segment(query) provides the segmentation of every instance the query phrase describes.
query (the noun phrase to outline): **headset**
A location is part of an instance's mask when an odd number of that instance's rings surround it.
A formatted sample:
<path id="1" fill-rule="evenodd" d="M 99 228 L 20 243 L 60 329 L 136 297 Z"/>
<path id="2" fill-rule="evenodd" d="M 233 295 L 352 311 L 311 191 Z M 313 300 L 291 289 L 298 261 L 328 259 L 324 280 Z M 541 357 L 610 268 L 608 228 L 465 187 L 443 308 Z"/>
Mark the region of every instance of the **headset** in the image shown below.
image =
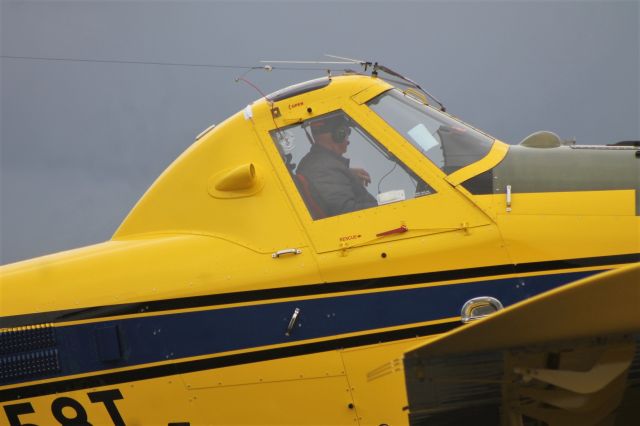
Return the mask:
<path id="1" fill-rule="evenodd" d="M 337 144 L 341 144 L 345 142 L 347 136 L 351 135 L 351 127 L 349 126 L 350 120 L 345 118 L 343 122 L 339 124 L 332 128 L 329 132 L 332 136 L 333 141 Z M 306 122 L 301 125 L 310 143 L 313 144 L 315 143 L 309 128 L 312 122 Z"/>

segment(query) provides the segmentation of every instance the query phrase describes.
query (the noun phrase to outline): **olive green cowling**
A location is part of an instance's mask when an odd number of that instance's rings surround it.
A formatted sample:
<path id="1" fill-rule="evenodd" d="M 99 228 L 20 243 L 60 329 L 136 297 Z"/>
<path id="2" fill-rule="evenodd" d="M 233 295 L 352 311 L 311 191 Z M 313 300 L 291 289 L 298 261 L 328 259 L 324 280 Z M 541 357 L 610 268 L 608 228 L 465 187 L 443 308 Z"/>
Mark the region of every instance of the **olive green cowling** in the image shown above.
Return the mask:
<path id="1" fill-rule="evenodd" d="M 505 159 L 493 169 L 493 193 L 503 193 L 507 185 L 511 185 L 511 191 L 515 193 L 583 191 L 603 190 L 640 189 L 640 158 L 636 154 L 637 150 L 631 147 L 587 146 L 561 146 L 549 148 L 534 148 L 518 145 L 510 147 Z"/>
<path id="2" fill-rule="evenodd" d="M 635 190 L 636 204 L 636 214 L 640 214 L 640 150 L 633 146 L 564 145 L 560 143 L 550 143 L 544 134 L 545 139 L 527 143 L 527 139 L 518 145 L 511 145 L 504 159 L 496 167 L 466 181 L 462 185 L 473 194 L 505 194 L 508 186 L 511 193 L 533 193 L 620 190 Z"/>

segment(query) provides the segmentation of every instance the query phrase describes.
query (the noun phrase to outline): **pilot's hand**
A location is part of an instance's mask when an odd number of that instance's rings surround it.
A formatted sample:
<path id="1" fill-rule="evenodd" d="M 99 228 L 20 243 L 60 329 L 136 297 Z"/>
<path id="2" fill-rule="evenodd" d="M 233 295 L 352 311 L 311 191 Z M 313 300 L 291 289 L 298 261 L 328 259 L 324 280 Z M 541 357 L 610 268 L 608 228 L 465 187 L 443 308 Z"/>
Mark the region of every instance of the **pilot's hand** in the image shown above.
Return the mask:
<path id="1" fill-rule="evenodd" d="M 351 168 L 350 171 L 360 182 L 363 186 L 366 186 L 371 183 L 371 178 L 368 172 L 365 170 L 361 168 Z"/>

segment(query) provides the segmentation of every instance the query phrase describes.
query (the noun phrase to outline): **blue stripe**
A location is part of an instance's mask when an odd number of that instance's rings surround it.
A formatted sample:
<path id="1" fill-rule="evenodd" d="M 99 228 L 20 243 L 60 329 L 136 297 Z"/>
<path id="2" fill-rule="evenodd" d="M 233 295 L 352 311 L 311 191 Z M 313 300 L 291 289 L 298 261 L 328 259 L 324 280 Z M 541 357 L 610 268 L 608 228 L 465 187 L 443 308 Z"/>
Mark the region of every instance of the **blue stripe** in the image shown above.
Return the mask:
<path id="1" fill-rule="evenodd" d="M 46 377 L 58 377 L 183 358 L 299 341 L 303 340 L 412 324 L 459 316 L 461 306 L 469 299 L 480 296 L 494 296 L 506 306 L 543 292 L 601 271 L 587 271 L 518 278 L 498 279 L 459 284 L 320 298 L 316 299 L 150 316 L 57 327 L 56 336 L 60 357 L 60 372 Z M 103 331 L 110 327 L 117 327 L 122 358 L 114 361 L 104 361 L 105 355 L 119 352 L 108 345 L 118 345 L 114 334 Z M 291 336 L 286 336 L 285 331 L 295 307 L 301 309 L 299 320 Z M 34 378 L 26 378 L 17 382 L 29 381 Z"/>

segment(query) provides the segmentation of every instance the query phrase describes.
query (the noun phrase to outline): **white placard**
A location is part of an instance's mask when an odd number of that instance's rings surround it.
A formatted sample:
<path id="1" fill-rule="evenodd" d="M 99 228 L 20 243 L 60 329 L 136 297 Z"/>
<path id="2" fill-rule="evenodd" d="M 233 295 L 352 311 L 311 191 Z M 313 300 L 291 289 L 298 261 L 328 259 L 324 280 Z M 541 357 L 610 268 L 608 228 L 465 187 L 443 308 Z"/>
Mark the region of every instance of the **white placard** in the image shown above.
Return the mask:
<path id="1" fill-rule="evenodd" d="M 377 194 L 377 199 L 379 205 L 380 205 L 406 200 L 405 191 L 401 189 L 399 190 L 393 190 Z"/>

